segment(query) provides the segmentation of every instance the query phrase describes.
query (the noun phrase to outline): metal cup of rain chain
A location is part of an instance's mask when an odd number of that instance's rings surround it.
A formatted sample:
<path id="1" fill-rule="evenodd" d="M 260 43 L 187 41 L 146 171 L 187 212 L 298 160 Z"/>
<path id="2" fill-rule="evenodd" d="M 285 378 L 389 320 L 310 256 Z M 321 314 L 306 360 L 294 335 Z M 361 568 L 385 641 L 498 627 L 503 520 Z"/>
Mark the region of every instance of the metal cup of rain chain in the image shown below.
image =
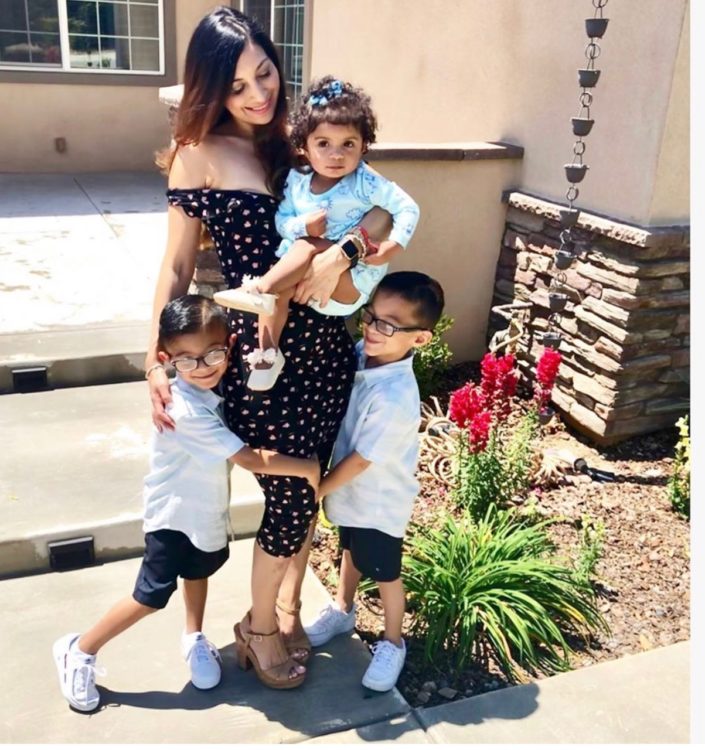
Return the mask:
<path id="1" fill-rule="evenodd" d="M 579 81 L 580 88 L 592 88 L 596 85 L 600 75 L 601 70 L 594 70 L 586 68 L 584 69 L 578 69 Z"/>
<path id="2" fill-rule="evenodd" d="M 604 36 L 609 20 L 606 18 L 592 18 L 585 21 L 586 33 L 589 38 L 601 38 Z"/>
<path id="3" fill-rule="evenodd" d="M 565 270 L 569 268 L 572 264 L 574 260 L 574 255 L 570 252 L 563 250 L 558 250 L 554 256 L 554 263 L 557 269 L 561 270 Z"/>
<path id="4" fill-rule="evenodd" d="M 589 167 L 584 164 L 564 164 L 567 181 L 574 184 L 582 181 Z"/>
<path id="5" fill-rule="evenodd" d="M 570 228 L 576 225 L 578 221 L 580 213 L 580 209 L 568 208 L 560 208 L 559 211 L 561 228 L 566 229 Z"/>
<path id="6" fill-rule="evenodd" d="M 560 312 L 564 310 L 569 299 L 567 295 L 562 293 L 553 292 L 549 292 L 548 295 L 549 304 L 549 308 L 552 313 L 556 312 Z"/>
<path id="7" fill-rule="evenodd" d="M 547 332 L 543 334 L 542 341 L 543 346 L 552 348 L 557 350 L 562 342 L 562 337 L 559 333 L 553 332 Z"/>
<path id="8" fill-rule="evenodd" d="M 578 137 L 584 137 L 588 135 L 593 127 L 594 119 L 578 117 L 571 118 L 573 134 Z"/>

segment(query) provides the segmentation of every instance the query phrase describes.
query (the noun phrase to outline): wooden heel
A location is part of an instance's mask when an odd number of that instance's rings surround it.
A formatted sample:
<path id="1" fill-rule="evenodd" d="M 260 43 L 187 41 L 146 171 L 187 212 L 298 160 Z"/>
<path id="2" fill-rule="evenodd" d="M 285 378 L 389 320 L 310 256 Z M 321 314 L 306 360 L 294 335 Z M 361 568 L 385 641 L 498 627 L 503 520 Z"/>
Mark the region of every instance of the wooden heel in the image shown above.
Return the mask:
<path id="1" fill-rule="evenodd" d="M 270 633 L 263 634 L 250 631 L 245 623 L 249 623 L 249 611 L 242 622 L 234 626 L 234 630 L 238 662 L 241 669 L 247 669 L 252 666 L 260 681 L 265 685 L 274 689 L 291 689 L 300 686 L 306 677 L 305 673 L 292 676 L 292 670 L 298 668 L 299 664 L 290 657 L 283 663 L 275 665 L 267 669 L 261 667 L 256 653 L 251 646 L 251 641 L 263 643 L 270 639 L 282 639 L 278 629 Z"/>

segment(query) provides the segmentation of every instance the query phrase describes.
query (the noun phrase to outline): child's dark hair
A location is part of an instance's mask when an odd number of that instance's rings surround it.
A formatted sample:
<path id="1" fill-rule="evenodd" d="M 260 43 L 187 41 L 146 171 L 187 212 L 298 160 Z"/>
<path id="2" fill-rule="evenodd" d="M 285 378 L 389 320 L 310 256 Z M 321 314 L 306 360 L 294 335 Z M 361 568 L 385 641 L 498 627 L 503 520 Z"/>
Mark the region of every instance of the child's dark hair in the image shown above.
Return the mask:
<path id="1" fill-rule="evenodd" d="M 434 279 L 423 273 L 415 271 L 401 271 L 388 274 L 380 281 L 376 291 L 396 295 L 414 305 L 417 318 L 419 325 L 430 330 L 434 329 L 442 314 L 444 306 L 444 293 L 440 284 Z"/>
<path id="2" fill-rule="evenodd" d="M 217 329 L 222 329 L 224 344 L 229 332 L 229 328 L 226 310 L 212 300 L 202 295 L 187 294 L 177 298 L 167 303 L 160 314 L 159 325 L 159 344 L 161 348 L 166 349 L 169 343 L 179 336 Z"/>
<path id="3" fill-rule="evenodd" d="M 290 142 L 296 150 L 305 148 L 307 137 L 323 122 L 338 125 L 352 125 L 358 129 L 365 146 L 375 142 L 376 138 L 377 122 L 376 117 L 371 107 L 371 99 L 362 89 L 328 75 L 313 82 L 304 96 L 290 117 L 292 128 L 290 135 Z"/>

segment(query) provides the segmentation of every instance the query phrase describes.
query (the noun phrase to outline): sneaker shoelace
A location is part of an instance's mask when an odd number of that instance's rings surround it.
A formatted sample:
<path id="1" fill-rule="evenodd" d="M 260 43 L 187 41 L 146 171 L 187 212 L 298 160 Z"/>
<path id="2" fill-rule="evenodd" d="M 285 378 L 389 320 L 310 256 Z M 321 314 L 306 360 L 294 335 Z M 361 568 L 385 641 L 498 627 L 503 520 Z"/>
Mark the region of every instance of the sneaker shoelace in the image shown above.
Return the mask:
<path id="1" fill-rule="evenodd" d="M 389 641 L 378 641 L 372 645 L 370 649 L 374 657 L 374 661 L 378 663 L 385 668 L 389 668 L 395 664 L 397 647 Z"/>
<path id="2" fill-rule="evenodd" d="M 215 647 L 210 642 L 205 639 L 200 639 L 195 642 L 192 650 L 197 661 L 202 663 L 209 662 L 215 658 Z"/>
<path id="3" fill-rule="evenodd" d="M 328 625 L 333 623 L 337 619 L 340 614 L 346 614 L 341 611 L 336 609 L 331 605 L 328 605 L 320 611 L 320 624 L 327 627 Z"/>

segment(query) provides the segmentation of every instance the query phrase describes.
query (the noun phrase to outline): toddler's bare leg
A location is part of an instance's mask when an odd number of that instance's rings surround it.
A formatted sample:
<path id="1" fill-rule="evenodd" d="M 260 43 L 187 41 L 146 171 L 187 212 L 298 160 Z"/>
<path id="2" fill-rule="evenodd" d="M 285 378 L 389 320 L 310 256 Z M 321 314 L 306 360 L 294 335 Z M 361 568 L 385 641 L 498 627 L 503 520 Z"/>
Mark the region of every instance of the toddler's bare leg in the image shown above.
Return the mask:
<path id="1" fill-rule="evenodd" d="M 318 249 L 304 238 L 294 242 L 286 254 L 265 274 L 258 280 L 257 285 L 260 292 L 280 294 L 291 288 L 295 287 L 303 278 L 309 266 L 311 259 L 322 250 Z"/>
<path id="2" fill-rule="evenodd" d="M 400 578 L 390 582 L 378 582 L 378 585 L 384 609 L 385 635 L 385 639 L 390 641 L 401 648 L 402 641 L 402 622 L 405 609 L 405 598 L 403 584 Z"/>
<path id="3" fill-rule="evenodd" d="M 80 650 L 87 654 L 96 654 L 102 646 L 146 616 L 158 610 L 144 605 L 130 596 L 122 600 L 115 605 L 91 628 L 80 637 L 77 645 Z"/>
<path id="4" fill-rule="evenodd" d="M 295 291 L 295 287 L 291 287 L 279 293 L 275 303 L 275 310 L 272 316 L 261 314 L 258 321 L 258 332 L 259 348 L 264 349 L 273 348 L 278 349 L 281 335 L 288 318 L 290 301 Z M 255 366 L 259 369 L 267 369 L 270 365 L 261 363 Z"/>

